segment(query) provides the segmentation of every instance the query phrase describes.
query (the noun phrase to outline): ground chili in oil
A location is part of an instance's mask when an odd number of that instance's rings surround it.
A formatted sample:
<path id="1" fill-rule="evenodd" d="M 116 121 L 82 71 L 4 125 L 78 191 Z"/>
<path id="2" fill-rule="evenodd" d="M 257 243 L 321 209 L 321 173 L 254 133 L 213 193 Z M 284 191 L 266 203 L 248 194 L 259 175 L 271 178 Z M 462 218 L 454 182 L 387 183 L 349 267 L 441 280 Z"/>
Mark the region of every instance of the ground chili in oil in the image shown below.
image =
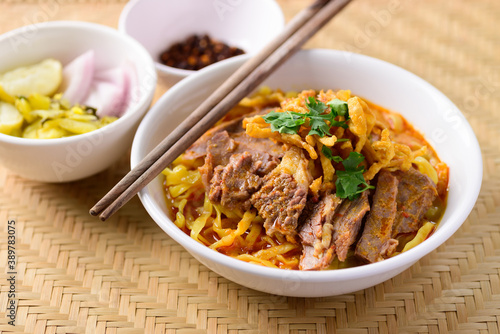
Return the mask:
<path id="1" fill-rule="evenodd" d="M 213 39 L 207 35 L 200 36 L 198 35 L 192 35 L 184 41 L 173 44 L 170 48 L 161 53 L 160 58 L 161 63 L 165 65 L 177 68 L 191 70 L 198 70 L 209 65 L 222 60 L 245 53 L 242 49 L 229 46 L 222 42 Z"/>

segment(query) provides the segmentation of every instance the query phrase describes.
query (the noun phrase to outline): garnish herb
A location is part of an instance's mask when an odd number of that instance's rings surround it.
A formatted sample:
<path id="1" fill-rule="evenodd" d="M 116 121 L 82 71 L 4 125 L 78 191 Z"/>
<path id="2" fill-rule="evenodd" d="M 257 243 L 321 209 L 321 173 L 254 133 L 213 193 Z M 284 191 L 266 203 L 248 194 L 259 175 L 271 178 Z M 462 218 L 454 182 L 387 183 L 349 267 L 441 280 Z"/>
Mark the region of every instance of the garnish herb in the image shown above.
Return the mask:
<path id="1" fill-rule="evenodd" d="M 305 123 L 305 119 L 302 114 L 298 113 L 293 113 L 289 111 L 281 112 L 277 112 L 273 110 L 269 113 L 263 117 L 266 123 L 271 124 L 271 131 L 276 132 L 290 134 L 296 134 L 298 131 L 301 125 Z"/>
<path id="2" fill-rule="evenodd" d="M 331 125 L 329 125 L 325 122 L 334 118 L 331 112 L 326 114 L 324 112 L 329 109 L 327 105 L 320 101 L 318 101 L 313 97 L 309 97 L 305 104 L 309 108 L 309 113 L 303 114 L 309 118 L 309 124 L 311 129 L 308 135 L 313 135 L 315 134 L 321 137 L 328 136 Z"/>
<path id="3" fill-rule="evenodd" d="M 339 198 L 348 198 L 349 200 L 353 200 L 359 196 L 359 194 L 368 189 L 374 189 L 374 187 L 367 184 L 363 176 L 364 167 L 358 165 L 364 160 L 364 156 L 360 153 L 356 152 L 351 152 L 347 158 L 341 162 L 346 171 L 336 171 L 337 178 L 336 183 L 336 193 Z"/>
<path id="4" fill-rule="evenodd" d="M 289 111 L 279 112 L 273 111 L 262 117 L 266 123 L 270 124 L 273 132 L 292 134 L 297 134 L 300 128 L 308 118 L 310 129 L 308 135 L 317 135 L 321 137 L 330 136 L 330 127 L 337 127 L 348 128 L 346 121 L 350 118 L 348 108 L 347 102 L 337 99 L 332 100 L 326 103 L 317 100 L 313 97 L 309 97 L 306 103 L 308 109 L 308 113 L 300 113 Z M 368 189 L 374 189 L 374 187 L 367 184 L 363 176 L 364 167 L 358 165 L 364 160 L 364 156 L 360 153 L 356 152 L 351 152 L 348 158 L 344 160 L 339 156 L 333 156 L 331 149 L 323 145 L 322 152 L 327 158 L 343 165 L 345 169 L 344 171 L 337 170 L 336 193 L 338 197 L 353 200 L 359 196 L 359 194 Z M 339 116 L 345 117 L 345 121 L 336 121 L 335 118 Z M 347 138 L 339 138 L 337 142 L 347 141 Z"/>
<path id="5" fill-rule="evenodd" d="M 334 160 L 333 161 L 338 163 L 343 161 L 343 159 L 339 156 L 333 156 L 332 152 L 330 148 L 326 146 L 323 146 L 322 148 L 322 152 L 324 156 L 330 160 Z"/>
<path id="6" fill-rule="evenodd" d="M 348 111 L 348 103 L 339 99 L 335 99 L 330 101 L 326 104 L 331 107 L 332 112 L 336 114 L 336 116 L 344 116 L 346 120 L 350 118 Z"/>
<path id="7" fill-rule="evenodd" d="M 326 104 L 317 100 L 313 97 L 309 97 L 306 103 L 309 113 L 300 113 L 288 111 L 282 112 L 273 111 L 263 117 L 266 123 L 271 124 L 271 130 L 289 134 L 296 134 L 301 126 L 309 119 L 310 130 L 308 135 L 317 135 L 321 137 L 329 136 L 329 131 L 332 126 L 346 128 L 348 127 L 345 121 L 335 121 L 336 116 L 343 116 L 349 120 L 348 108 L 347 103 L 338 99 L 334 99 Z"/>
<path id="8" fill-rule="evenodd" d="M 334 157 L 330 148 L 326 146 L 323 146 L 322 148 L 322 152 L 324 156 L 330 160 L 333 160 Z"/>

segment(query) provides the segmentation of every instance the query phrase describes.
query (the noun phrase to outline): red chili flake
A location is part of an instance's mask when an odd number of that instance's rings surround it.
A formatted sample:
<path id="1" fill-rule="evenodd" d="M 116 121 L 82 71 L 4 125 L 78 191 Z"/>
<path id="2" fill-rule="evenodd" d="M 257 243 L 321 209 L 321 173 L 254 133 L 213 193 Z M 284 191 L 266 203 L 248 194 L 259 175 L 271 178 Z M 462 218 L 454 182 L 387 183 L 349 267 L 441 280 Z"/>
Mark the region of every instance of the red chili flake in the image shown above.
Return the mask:
<path id="1" fill-rule="evenodd" d="M 226 45 L 226 44 L 211 38 L 207 35 L 200 36 L 198 35 L 192 35 L 182 42 L 175 43 L 168 49 L 160 54 L 160 62 L 168 66 L 190 70 L 198 70 L 219 61 L 235 56 L 240 55 L 245 53 L 242 49 Z"/>

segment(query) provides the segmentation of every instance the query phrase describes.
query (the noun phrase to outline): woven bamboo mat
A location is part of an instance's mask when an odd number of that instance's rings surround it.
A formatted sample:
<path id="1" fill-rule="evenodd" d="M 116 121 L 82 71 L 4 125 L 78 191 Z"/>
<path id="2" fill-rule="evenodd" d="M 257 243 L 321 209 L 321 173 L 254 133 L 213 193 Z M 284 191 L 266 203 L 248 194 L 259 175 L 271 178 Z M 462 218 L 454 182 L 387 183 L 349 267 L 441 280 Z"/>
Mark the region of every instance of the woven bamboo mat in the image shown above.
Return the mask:
<path id="1" fill-rule="evenodd" d="M 405 272 L 382 284 L 362 291 L 337 297 L 309 299 L 279 297 L 250 290 L 222 278 L 201 265 L 157 227 L 135 198 L 108 222 L 103 223 L 89 216 L 88 208 L 128 171 L 128 156 L 101 174 L 81 181 L 67 184 L 45 184 L 24 180 L 0 167 L 0 332 L 39 333 L 366 333 L 500 333 L 500 180 L 497 176 L 500 165 L 500 2 L 496 0 L 467 1 L 463 0 L 356 0 L 308 43 L 308 47 L 336 48 L 365 54 L 386 60 L 408 69 L 430 82 L 452 99 L 468 118 L 480 141 L 484 160 L 484 183 L 476 206 L 463 226 L 449 241 Z M 72 0 L 46 1 L 0 1 L 0 33 L 26 24 L 63 19 L 93 21 L 116 27 L 124 2 Z M 18 291 L 17 327 L 9 326 L 6 312 L 9 286 L 7 282 L 7 222 L 10 218 L 17 221 Z M 307 0 L 279 0 L 288 19 L 307 4 Z M 157 97 L 167 88 L 160 81 Z"/>

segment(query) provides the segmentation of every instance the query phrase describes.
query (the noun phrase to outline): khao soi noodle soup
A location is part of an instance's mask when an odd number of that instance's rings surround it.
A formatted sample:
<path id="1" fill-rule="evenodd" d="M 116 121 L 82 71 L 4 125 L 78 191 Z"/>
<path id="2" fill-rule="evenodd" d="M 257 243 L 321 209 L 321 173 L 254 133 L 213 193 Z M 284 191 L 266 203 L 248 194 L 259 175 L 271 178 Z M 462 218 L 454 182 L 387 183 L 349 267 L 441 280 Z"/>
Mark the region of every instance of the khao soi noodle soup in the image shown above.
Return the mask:
<path id="1" fill-rule="evenodd" d="M 253 96 L 244 99 L 222 120 L 198 140 L 165 171 L 165 193 L 175 224 L 195 240 L 214 250 L 243 261 L 271 267 L 306 270 L 337 269 L 381 261 L 405 251 L 422 242 L 433 232 L 444 211 L 448 184 L 448 169 L 421 135 L 401 116 L 351 94 L 349 90 L 331 91 L 306 90 L 298 93 L 263 88 Z"/>

